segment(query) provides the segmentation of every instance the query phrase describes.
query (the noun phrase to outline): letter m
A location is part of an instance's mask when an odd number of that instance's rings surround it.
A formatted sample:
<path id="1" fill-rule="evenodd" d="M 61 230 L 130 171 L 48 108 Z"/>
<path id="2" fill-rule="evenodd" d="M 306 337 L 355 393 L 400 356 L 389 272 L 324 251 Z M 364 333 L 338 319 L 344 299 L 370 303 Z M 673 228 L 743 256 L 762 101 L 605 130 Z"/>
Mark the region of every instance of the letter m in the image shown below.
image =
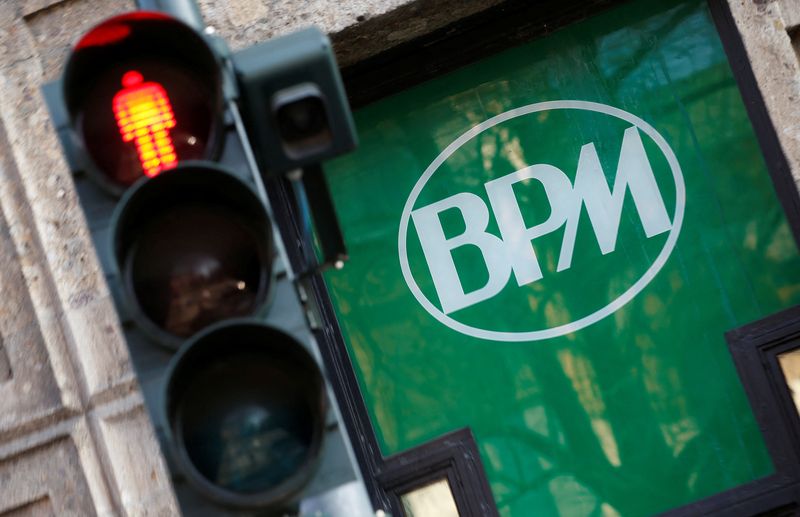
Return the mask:
<path id="1" fill-rule="evenodd" d="M 615 250 L 625 193 L 629 190 L 646 236 L 649 238 L 669 230 L 672 226 L 639 133 L 636 127 L 629 127 L 624 133 L 613 189 L 609 189 L 594 143 L 585 144 L 581 149 L 573 188 L 576 201 L 567 219 L 557 270 L 570 269 L 582 206 L 585 207 L 602 254 L 607 254 Z"/>

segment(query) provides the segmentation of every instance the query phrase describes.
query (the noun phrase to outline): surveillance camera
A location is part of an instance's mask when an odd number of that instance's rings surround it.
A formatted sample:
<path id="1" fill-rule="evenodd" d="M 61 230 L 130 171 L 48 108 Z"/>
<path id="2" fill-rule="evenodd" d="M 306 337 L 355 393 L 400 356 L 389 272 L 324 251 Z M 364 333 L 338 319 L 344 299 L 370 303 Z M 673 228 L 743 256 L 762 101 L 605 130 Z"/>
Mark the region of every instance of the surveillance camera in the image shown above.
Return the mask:
<path id="1" fill-rule="evenodd" d="M 310 28 L 289 35 L 267 41 L 234 54 L 233 59 L 243 103 L 248 109 L 242 113 L 262 174 L 268 175 L 287 172 L 316 164 L 352 150 L 356 147 L 355 127 L 329 39 L 316 28 Z"/>
<path id="2" fill-rule="evenodd" d="M 272 112 L 275 118 L 279 138 L 286 156 L 295 160 L 301 160 L 309 156 L 318 155 L 329 149 L 333 142 L 333 137 L 328 115 L 325 97 L 316 85 L 311 83 L 304 83 L 278 92 L 273 96 L 272 105 Z"/>

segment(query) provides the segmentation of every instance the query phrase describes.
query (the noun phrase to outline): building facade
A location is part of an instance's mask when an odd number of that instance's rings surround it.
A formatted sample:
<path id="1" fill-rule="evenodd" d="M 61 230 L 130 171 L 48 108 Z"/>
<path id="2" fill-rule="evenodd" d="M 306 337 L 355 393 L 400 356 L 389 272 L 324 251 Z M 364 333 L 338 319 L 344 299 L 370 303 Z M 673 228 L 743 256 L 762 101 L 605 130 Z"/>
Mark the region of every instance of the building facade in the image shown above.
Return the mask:
<path id="1" fill-rule="evenodd" d="M 39 87 L 59 77 L 65 57 L 79 36 L 104 18 L 136 8 L 131 2 L 79 0 L 10 0 L 0 5 L 0 228 L 2 259 L 0 274 L 0 426 L 0 515 L 172 515 L 180 513 L 167 462 L 160 450 L 108 288 L 73 184 Z M 364 105 L 419 83 L 419 78 L 405 81 L 408 69 L 387 67 L 384 63 L 402 63 L 407 52 L 458 53 L 459 47 L 436 46 L 437 36 L 469 30 L 484 17 L 502 25 L 503 15 L 519 7 L 516 2 L 437 2 L 375 1 L 337 3 L 228 0 L 199 2 L 206 21 L 237 50 L 313 23 L 330 35 L 355 104 Z M 746 103 L 762 104 L 774 134 L 771 138 L 795 182 L 800 181 L 800 6 L 797 0 L 728 1 L 725 7 L 730 16 L 729 37 L 741 42 L 743 53 L 729 55 L 731 68 L 751 69 L 757 90 L 742 93 Z M 358 438 L 364 427 L 349 430 L 376 508 L 406 483 L 410 474 L 380 463 L 380 450 L 370 459 Z M 607 8 L 622 9 L 637 2 L 571 2 L 557 28 L 567 27 Z M 476 480 L 475 494 L 489 486 L 502 513 L 524 514 L 503 496 L 495 479 L 488 484 Z M 551 4 L 543 1 L 541 19 L 533 16 L 526 25 L 538 36 L 549 34 Z M 618 509 L 601 509 L 609 515 L 626 514 Z M 413 46 L 428 37 L 429 46 Z M 383 446 L 394 441 L 384 433 Z M 435 67 L 423 79 L 439 74 Z M 791 181 L 776 188 L 793 188 Z M 386 471 L 397 476 L 387 481 Z"/>

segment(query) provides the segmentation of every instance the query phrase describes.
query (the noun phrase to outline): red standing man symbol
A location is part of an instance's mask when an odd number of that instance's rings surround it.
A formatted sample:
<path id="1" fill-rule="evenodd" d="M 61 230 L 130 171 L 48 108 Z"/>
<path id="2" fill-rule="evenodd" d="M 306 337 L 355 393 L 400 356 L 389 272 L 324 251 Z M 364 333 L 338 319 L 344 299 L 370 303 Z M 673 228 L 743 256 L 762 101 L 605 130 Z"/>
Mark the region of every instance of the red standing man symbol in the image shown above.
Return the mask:
<path id="1" fill-rule="evenodd" d="M 113 97 L 113 109 L 123 142 L 134 142 L 145 176 L 152 177 L 163 171 L 175 167 L 178 160 L 169 131 L 176 126 L 172 106 L 165 90 L 161 84 L 151 81 L 145 82 L 141 73 L 137 71 L 127 71 L 122 78 L 122 89 Z"/>

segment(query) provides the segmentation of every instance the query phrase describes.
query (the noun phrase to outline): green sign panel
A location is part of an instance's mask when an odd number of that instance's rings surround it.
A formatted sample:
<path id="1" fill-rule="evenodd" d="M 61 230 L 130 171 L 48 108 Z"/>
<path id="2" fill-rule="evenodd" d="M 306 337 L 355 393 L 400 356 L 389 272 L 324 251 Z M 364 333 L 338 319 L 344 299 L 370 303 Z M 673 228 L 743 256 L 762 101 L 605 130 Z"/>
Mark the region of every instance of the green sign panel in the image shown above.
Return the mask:
<path id="1" fill-rule="evenodd" d="M 362 145 L 357 153 L 330 164 L 328 174 L 352 259 L 343 270 L 329 273 L 327 281 L 382 454 L 398 453 L 465 425 L 473 430 L 500 515 L 635 516 L 670 510 L 774 472 L 726 345 L 723 332 L 800 302 L 800 260 L 705 2 L 663 0 L 631 3 L 369 105 L 355 114 Z"/>

